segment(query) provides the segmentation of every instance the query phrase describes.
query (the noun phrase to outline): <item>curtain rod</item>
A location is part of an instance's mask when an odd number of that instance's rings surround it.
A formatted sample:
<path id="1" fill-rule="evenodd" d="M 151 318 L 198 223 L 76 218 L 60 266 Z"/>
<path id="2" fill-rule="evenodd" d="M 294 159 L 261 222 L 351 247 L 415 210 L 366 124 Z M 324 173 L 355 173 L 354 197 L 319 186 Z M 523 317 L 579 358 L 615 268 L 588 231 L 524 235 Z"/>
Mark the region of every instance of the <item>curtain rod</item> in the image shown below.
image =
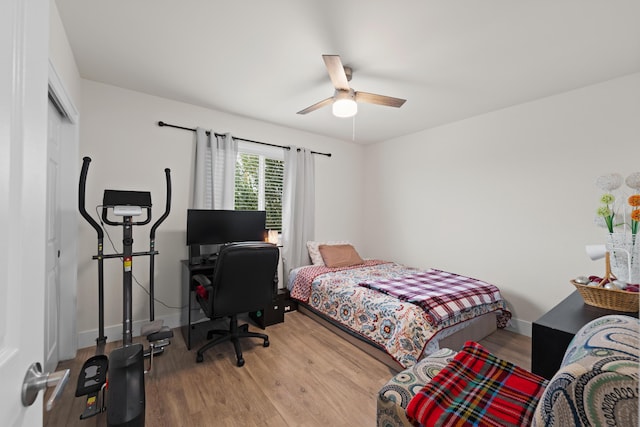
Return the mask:
<path id="1" fill-rule="evenodd" d="M 237 137 L 233 137 L 234 139 L 252 143 L 281 148 L 289 150 L 292 148 L 287 146 L 278 145 L 264 142 L 246 139 Z M 196 132 L 196 128 L 191 128 L 169 124 L 162 121 L 158 121 L 158 126 L 163 127 L 165 126 L 180 129 Z M 311 151 L 312 154 L 324 155 L 325 156 L 330 157 L 333 155 L 330 153 L 326 153 Z M 214 133 L 215 136 L 225 136 L 222 134 Z M 210 135 L 211 131 L 206 131 L 206 135 Z"/>

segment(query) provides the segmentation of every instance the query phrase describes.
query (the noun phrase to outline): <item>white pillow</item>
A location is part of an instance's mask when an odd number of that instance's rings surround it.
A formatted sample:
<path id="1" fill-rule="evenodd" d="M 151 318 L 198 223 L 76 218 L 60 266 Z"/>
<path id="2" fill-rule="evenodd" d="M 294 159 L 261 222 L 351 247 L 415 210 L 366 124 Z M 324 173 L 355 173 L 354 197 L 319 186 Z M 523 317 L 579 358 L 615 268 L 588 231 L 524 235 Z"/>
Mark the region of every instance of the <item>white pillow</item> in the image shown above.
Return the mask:
<path id="1" fill-rule="evenodd" d="M 306 243 L 308 251 L 310 257 L 313 265 L 319 265 L 324 266 L 325 264 L 321 254 L 319 250 L 319 245 L 329 245 L 348 244 L 352 244 L 347 241 L 331 241 L 325 242 L 309 241 Z"/>

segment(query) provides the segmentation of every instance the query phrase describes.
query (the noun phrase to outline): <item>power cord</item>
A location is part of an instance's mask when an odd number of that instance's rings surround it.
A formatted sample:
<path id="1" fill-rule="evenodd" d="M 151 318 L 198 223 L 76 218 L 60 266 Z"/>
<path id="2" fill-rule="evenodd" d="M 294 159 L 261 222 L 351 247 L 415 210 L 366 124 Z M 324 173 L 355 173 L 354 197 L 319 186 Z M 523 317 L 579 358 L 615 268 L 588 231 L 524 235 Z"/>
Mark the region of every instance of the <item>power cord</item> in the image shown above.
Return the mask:
<path id="1" fill-rule="evenodd" d="M 98 219 L 99 219 L 100 225 L 108 239 L 115 254 L 119 252 L 116 249 L 115 245 L 110 236 L 101 218 L 99 209 L 103 207 L 103 205 L 96 205 L 96 211 Z M 171 306 L 159 299 L 154 296 L 154 301 L 169 309 L 174 309 L 181 310 L 188 307 L 188 305 L 181 306 Z M 135 282 L 147 295 L 147 296 L 151 296 L 149 291 L 141 284 L 132 272 L 132 277 Z M 122 257 L 118 257 L 122 261 Z"/>

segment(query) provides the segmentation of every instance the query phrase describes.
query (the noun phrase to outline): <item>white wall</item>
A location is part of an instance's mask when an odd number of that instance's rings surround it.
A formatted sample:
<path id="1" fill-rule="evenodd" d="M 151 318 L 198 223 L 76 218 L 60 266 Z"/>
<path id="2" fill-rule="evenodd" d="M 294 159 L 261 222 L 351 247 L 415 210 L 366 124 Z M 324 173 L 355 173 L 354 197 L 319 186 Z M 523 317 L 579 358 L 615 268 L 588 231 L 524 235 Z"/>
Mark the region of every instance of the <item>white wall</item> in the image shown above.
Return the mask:
<path id="1" fill-rule="evenodd" d="M 488 281 L 500 288 L 517 320 L 514 327 L 527 334 L 530 324 L 574 290 L 568 281 L 579 275 L 604 273 L 604 262 L 591 262 L 585 254 L 585 244 L 604 243 L 604 232 L 592 223 L 600 195 L 594 185 L 596 176 L 617 171 L 625 176 L 640 169 L 640 73 L 600 84 L 542 99 L 370 146 L 365 149 L 365 163 L 368 171 L 378 171 L 368 176 L 365 201 L 365 230 L 376 230 L 375 234 L 365 234 L 368 254 L 420 267 L 435 267 Z"/>
<path id="2" fill-rule="evenodd" d="M 164 168 L 171 168 L 173 191 L 172 212 L 157 231 L 156 247 L 160 254 L 156 259 L 156 297 L 169 305 L 178 307 L 184 303 L 180 300 L 181 278 L 180 260 L 187 257 L 185 242 L 186 212 L 191 200 L 194 150 L 194 134 L 187 131 L 157 126 L 158 121 L 189 127 L 202 126 L 220 132 L 230 132 L 239 137 L 283 145 L 295 145 L 321 152 L 331 152 L 333 157 L 316 156 L 316 237 L 320 239 L 348 239 L 359 245 L 363 242 L 361 221 L 363 201 L 362 182 L 364 174 L 362 146 L 302 132 L 86 80 L 82 80 L 82 118 L 80 134 L 80 155 L 92 157 L 87 183 L 87 210 L 92 213 L 101 202 L 104 189 L 152 191 L 155 219 L 163 212 L 165 201 Z M 96 253 L 96 233 L 81 219 L 80 232 L 78 278 L 78 329 L 80 336 L 80 347 L 92 345 L 97 333 L 97 264 L 90 257 Z M 112 328 L 106 331 L 110 341 L 121 337 L 122 307 L 122 277 L 119 261 L 108 259 L 105 263 L 105 325 Z M 148 297 L 134 283 L 134 321 L 148 319 Z M 148 251 L 149 226 L 134 228 L 134 251 Z M 148 257 L 136 257 L 134 261 L 134 274 L 141 284 L 148 286 Z M 179 311 L 156 304 L 156 318 L 163 318 L 171 326 L 178 326 Z M 109 232 L 119 253 L 122 249 L 122 229 L 109 226 Z M 105 253 L 113 253 L 113 248 L 105 236 Z"/>
<path id="3" fill-rule="evenodd" d="M 63 82 L 66 90 L 73 103 L 77 109 L 81 108 L 80 102 L 81 80 L 79 72 L 61 20 L 55 0 L 50 0 L 49 21 L 50 26 L 49 55 L 50 62 L 53 64 L 58 75 Z"/>

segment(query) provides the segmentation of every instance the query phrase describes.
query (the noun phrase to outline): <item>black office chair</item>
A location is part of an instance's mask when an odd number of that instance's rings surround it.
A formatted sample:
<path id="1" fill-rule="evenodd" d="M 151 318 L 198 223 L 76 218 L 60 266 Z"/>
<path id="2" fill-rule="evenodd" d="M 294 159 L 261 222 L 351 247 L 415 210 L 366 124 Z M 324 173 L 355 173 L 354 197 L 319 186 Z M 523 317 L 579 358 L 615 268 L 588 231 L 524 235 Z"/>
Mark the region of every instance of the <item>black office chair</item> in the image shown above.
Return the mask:
<path id="1" fill-rule="evenodd" d="M 203 362 L 203 353 L 210 348 L 222 342 L 230 341 L 234 344 L 238 366 L 244 366 L 244 361 L 238 338 L 251 337 L 264 339 L 263 347 L 269 347 L 269 340 L 267 335 L 248 331 L 248 323 L 238 327 L 238 314 L 263 310 L 272 303 L 274 290 L 277 279 L 277 269 L 279 257 L 279 250 L 275 245 L 263 242 L 241 242 L 224 245 L 220 250 L 214 268 L 213 277 L 210 279 L 203 275 L 194 275 L 194 280 L 203 287 L 197 291 L 197 299 L 206 315 L 212 320 L 221 317 L 230 317 L 229 330 L 213 330 L 208 332 L 207 339 L 211 339 L 214 334 L 222 335 L 209 342 L 198 350 L 196 362 Z"/>

